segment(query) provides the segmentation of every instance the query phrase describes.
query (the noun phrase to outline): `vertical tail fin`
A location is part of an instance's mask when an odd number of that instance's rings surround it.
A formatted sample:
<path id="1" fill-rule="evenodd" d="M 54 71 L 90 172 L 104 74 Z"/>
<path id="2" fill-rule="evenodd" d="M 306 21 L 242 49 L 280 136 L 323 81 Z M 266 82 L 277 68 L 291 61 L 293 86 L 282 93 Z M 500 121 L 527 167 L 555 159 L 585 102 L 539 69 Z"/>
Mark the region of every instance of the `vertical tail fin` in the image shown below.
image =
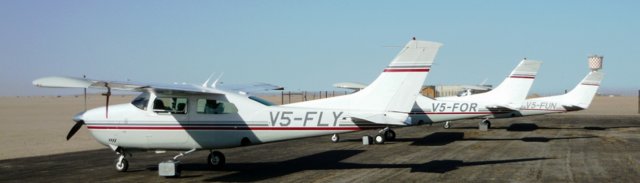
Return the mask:
<path id="1" fill-rule="evenodd" d="M 354 103 L 352 103 L 351 108 L 379 111 L 387 111 L 409 113 L 425 80 L 439 48 L 442 44 L 433 42 L 413 40 L 409 42 L 397 56 L 379 76 L 375 81 L 360 91 L 354 94 Z"/>
<path id="2" fill-rule="evenodd" d="M 589 107 L 591 102 L 597 91 L 604 76 L 604 73 L 597 71 L 591 71 L 576 87 L 566 94 L 561 95 L 564 105 L 573 106 L 585 109 Z"/>
<path id="3" fill-rule="evenodd" d="M 519 108 L 524 101 L 533 83 L 542 62 L 538 61 L 524 59 L 518 65 L 502 83 L 489 92 L 460 97 L 446 97 L 438 98 L 438 100 L 451 100 L 458 101 L 462 100 L 469 101 L 480 101 L 492 105 L 497 105 L 512 108 Z"/>
<path id="4" fill-rule="evenodd" d="M 407 116 L 413 105 L 425 80 L 439 48 L 442 44 L 434 42 L 412 40 L 404 46 L 400 52 L 388 66 L 377 78 L 375 81 L 363 89 L 350 95 L 290 104 L 285 106 L 308 107 L 333 108 L 348 109 L 362 111 L 375 111 L 376 115 L 388 112 L 405 113 L 401 115 Z"/>

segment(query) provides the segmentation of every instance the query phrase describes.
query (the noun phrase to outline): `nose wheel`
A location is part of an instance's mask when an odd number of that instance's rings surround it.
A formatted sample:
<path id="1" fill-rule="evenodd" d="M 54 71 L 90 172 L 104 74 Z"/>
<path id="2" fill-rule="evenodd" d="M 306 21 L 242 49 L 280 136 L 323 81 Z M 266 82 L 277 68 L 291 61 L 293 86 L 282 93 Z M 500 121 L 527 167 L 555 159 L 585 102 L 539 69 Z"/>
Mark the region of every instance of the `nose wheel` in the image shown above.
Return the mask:
<path id="1" fill-rule="evenodd" d="M 446 121 L 443 126 L 443 128 L 447 129 L 451 128 L 451 125 L 449 121 Z"/>
<path id="2" fill-rule="evenodd" d="M 128 170 L 129 164 L 127 160 L 125 159 L 125 155 L 123 154 L 121 154 L 117 160 L 116 158 L 115 166 L 116 170 L 120 172 L 126 172 Z"/>

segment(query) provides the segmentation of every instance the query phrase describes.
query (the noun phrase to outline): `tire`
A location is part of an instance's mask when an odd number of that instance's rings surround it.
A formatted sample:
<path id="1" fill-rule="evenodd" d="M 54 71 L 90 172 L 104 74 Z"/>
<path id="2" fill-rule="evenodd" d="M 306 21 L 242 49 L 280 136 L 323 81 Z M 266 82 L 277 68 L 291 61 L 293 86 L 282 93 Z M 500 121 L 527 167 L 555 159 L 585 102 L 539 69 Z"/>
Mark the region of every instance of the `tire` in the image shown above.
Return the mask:
<path id="1" fill-rule="evenodd" d="M 122 161 L 117 161 L 116 159 L 115 167 L 117 171 L 122 172 L 126 172 L 128 168 L 129 164 L 127 160 L 126 159 L 122 159 Z"/>
<path id="2" fill-rule="evenodd" d="M 384 135 L 380 134 L 378 136 L 377 134 L 374 138 L 374 142 L 377 144 L 384 144 L 385 140 Z"/>
<path id="3" fill-rule="evenodd" d="M 339 135 L 335 134 L 331 137 L 331 141 L 334 143 L 335 143 L 339 142 L 340 138 Z"/>
<path id="4" fill-rule="evenodd" d="M 218 151 L 214 151 L 210 153 L 207 159 L 207 162 L 210 168 L 216 170 L 222 169 L 224 166 L 226 162 L 224 154 Z"/>
<path id="5" fill-rule="evenodd" d="M 395 131 L 391 130 L 389 130 L 385 132 L 385 140 L 392 141 L 396 139 L 396 135 Z"/>
<path id="6" fill-rule="evenodd" d="M 448 121 L 446 122 L 445 123 L 443 126 L 444 129 L 448 129 L 451 128 L 451 125 Z"/>

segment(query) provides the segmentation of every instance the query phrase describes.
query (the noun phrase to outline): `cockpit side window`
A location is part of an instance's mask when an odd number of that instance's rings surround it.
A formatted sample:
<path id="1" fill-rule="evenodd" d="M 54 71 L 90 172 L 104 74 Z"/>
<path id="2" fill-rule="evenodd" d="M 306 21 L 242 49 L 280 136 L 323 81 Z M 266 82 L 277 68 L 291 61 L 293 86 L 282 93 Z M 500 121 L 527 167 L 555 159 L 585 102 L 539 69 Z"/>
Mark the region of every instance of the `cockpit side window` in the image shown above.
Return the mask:
<path id="1" fill-rule="evenodd" d="M 188 99 L 184 97 L 159 97 L 154 100 L 153 105 L 153 111 L 157 113 L 182 114 L 186 114 L 187 112 L 187 103 Z"/>
<path id="2" fill-rule="evenodd" d="M 204 114 L 222 114 L 237 113 L 238 111 L 235 105 L 232 103 L 225 101 L 220 101 L 209 99 L 198 99 L 197 102 L 197 113 Z"/>
<path id="3" fill-rule="evenodd" d="M 143 93 L 139 95 L 134 99 L 132 100 L 131 104 L 138 108 L 142 110 L 146 110 L 147 109 L 147 105 L 149 101 L 149 93 Z"/>

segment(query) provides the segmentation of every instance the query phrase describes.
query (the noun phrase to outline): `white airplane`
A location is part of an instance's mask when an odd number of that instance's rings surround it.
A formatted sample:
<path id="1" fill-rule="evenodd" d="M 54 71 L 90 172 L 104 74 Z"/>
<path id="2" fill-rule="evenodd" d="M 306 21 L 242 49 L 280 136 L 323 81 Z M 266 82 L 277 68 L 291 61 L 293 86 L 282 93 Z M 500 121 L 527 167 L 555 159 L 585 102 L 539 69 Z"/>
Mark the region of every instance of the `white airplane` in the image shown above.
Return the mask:
<path id="1" fill-rule="evenodd" d="M 599 70 L 593 70 L 588 73 L 574 88 L 566 94 L 546 97 L 527 99 L 517 111 L 511 111 L 507 113 L 495 113 L 490 117 L 497 118 L 516 117 L 557 113 L 576 111 L 587 109 L 590 105 L 599 87 L 604 76 L 604 73 Z"/>
<path id="2" fill-rule="evenodd" d="M 211 150 L 206 162 L 213 168 L 221 168 L 225 163 L 225 155 L 213 149 L 219 149 L 299 138 L 341 133 L 367 129 L 385 128 L 375 138 L 377 142 L 384 142 L 384 135 L 390 132 L 389 126 L 398 125 L 402 126 L 410 124 L 411 120 L 409 113 L 430 69 L 441 43 L 418 41 L 413 38 L 371 85 L 356 93 L 337 97 L 279 106 L 271 106 L 263 100 L 244 92 L 230 91 L 208 86 L 206 82 L 202 85 L 180 84 L 167 85 L 159 84 L 92 80 L 68 77 L 47 77 L 34 80 L 33 84 L 40 87 L 86 88 L 98 88 L 107 89 L 107 106 L 93 109 L 78 114 L 72 119 L 77 122 L 66 137 L 71 138 L 82 125 L 86 125 L 93 137 L 99 142 L 107 146 L 119 155 L 115 164 L 117 171 L 126 171 L 129 165 L 126 158 L 133 151 L 151 151 L 162 152 L 168 150 L 189 150 L 181 153 L 168 162 L 173 174 L 163 174 L 164 162 L 159 164 L 159 175 L 179 175 L 177 159 L 196 150 Z M 108 98 L 112 89 L 143 92 L 130 103 L 108 106 Z"/>
<path id="3" fill-rule="evenodd" d="M 433 99 L 423 96 L 418 97 L 411 114 L 412 119 L 417 120 L 418 123 L 428 123 L 445 122 L 444 128 L 450 128 L 449 121 L 455 120 L 482 117 L 490 114 L 516 110 L 522 105 L 533 83 L 542 62 L 538 61 L 523 59 L 503 82 L 494 89 L 484 93 L 461 96 L 441 97 Z M 485 119 L 479 124 L 490 127 L 490 121 Z"/>

